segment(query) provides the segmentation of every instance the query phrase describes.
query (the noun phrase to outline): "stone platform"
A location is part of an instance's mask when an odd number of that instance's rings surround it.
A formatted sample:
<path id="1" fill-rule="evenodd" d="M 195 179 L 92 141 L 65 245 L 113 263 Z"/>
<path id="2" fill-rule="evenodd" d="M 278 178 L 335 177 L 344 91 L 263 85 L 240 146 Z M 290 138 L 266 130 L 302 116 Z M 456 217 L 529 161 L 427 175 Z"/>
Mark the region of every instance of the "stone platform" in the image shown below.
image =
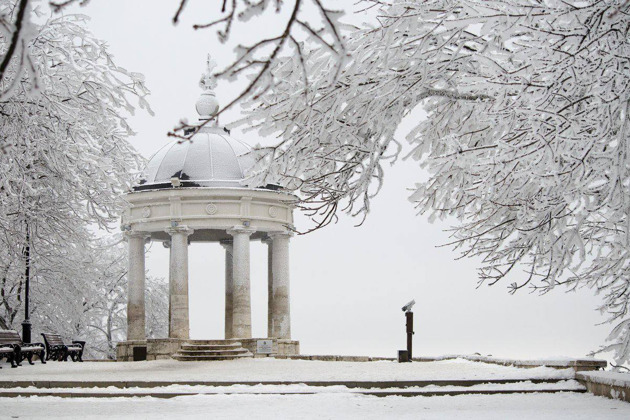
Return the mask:
<path id="1" fill-rule="evenodd" d="M 190 340 L 166 338 L 164 339 L 158 339 L 136 340 L 121 342 L 117 344 L 117 361 L 126 362 L 130 361 L 155 360 L 160 360 L 171 359 L 184 345 L 191 346 L 189 345 L 197 346 L 202 345 L 215 346 L 220 345 L 231 346 L 237 343 L 244 349 L 251 353 L 250 357 L 264 357 L 287 356 L 299 355 L 299 341 L 270 338 L 261 338 L 218 340 Z"/>

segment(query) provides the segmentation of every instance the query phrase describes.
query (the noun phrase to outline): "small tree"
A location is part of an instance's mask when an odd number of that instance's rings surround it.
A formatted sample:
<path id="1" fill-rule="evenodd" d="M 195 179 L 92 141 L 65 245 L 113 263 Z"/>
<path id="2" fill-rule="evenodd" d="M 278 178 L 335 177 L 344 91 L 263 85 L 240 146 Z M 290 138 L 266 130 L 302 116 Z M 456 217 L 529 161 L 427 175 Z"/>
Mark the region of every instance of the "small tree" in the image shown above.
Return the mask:
<path id="1" fill-rule="evenodd" d="M 33 277 L 32 296 L 34 327 L 40 331 L 55 331 L 69 340 L 83 338 L 88 342 L 87 357 L 115 359 L 117 342 L 126 340 L 127 270 L 127 254 L 124 244 L 99 240 L 93 240 L 88 247 L 79 247 L 70 258 L 60 259 L 57 263 L 54 276 L 40 269 Z M 148 277 L 146 287 L 147 315 L 147 335 L 151 338 L 166 337 L 168 322 L 168 285 L 164 280 Z"/>

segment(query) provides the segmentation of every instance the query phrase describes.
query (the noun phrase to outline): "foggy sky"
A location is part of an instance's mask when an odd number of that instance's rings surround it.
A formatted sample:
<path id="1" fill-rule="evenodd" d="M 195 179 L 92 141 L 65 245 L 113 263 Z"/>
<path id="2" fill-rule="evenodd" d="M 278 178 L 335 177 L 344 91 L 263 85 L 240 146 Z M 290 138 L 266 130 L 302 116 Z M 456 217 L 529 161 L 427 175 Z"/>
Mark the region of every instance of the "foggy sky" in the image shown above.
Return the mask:
<path id="1" fill-rule="evenodd" d="M 429 224 L 425 217 L 416 215 L 407 190 L 423 177 L 416 161 L 400 162 L 386 169 L 384 188 L 373 202 L 371 212 L 362 227 L 354 227 L 358 220 L 342 214 L 338 223 L 316 232 L 292 238 L 290 247 L 292 336 L 300 341 L 303 354 L 395 355 L 405 344 L 404 316 L 400 307 L 415 298 L 416 334 L 414 340 L 414 356 L 478 352 L 506 357 L 583 356 L 603 343 L 611 325 L 595 326 L 605 320 L 595 309 L 600 300 L 589 289 L 566 294 L 561 288 L 543 297 L 523 289 L 513 297 L 507 293 L 507 285 L 524 277 L 477 289 L 476 260 L 454 260 L 460 255 L 447 247 L 435 247 L 448 241 L 448 234 L 441 230 L 450 224 Z M 219 44 L 213 30 L 193 31 L 191 24 L 212 21 L 212 9 L 193 2 L 185 11 L 178 26 L 171 23 L 178 2 L 141 0 L 93 0 L 85 7 L 71 9 L 92 17 L 89 28 L 97 37 L 107 41 L 118 65 L 131 71 L 143 73 L 152 95 L 148 99 L 155 112 L 154 118 L 140 110 L 129 121 L 137 135 L 130 140 L 133 146 L 147 158 L 170 140 L 165 135 L 182 118 L 197 120 L 194 104 L 200 93 L 198 82 L 209 51 L 222 68 L 232 57 L 230 46 Z M 191 338 L 223 338 L 224 284 L 224 250 L 219 244 L 193 244 L 190 249 Z M 254 337 L 266 337 L 266 254 L 266 245 L 252 241 L 251 255 L 252 315 Z M 152 276 L 168 278 L 168 250 L 154 242 L 147 257 L 147 266 Z M 238 93 L 238 85 L 220 84 L 217 90 L 219 101 L 225 104 Z M 252 132 L 244 133 L 232 132 L 234 136 L 252 145 L 273 143 L 273 139 L 264 139 Z M 238 32 L 238 39 L 247 40 L 275 26 L 271 24 L 261 28 L 249 27 Z M 414 111 L 398 130 L 400 139 L 422 113 Z M 222 125 L 239 116 L 235 110 L 221 117 Z M 309 227 L 303 217 L 296 213 L 297 229 Z"/>

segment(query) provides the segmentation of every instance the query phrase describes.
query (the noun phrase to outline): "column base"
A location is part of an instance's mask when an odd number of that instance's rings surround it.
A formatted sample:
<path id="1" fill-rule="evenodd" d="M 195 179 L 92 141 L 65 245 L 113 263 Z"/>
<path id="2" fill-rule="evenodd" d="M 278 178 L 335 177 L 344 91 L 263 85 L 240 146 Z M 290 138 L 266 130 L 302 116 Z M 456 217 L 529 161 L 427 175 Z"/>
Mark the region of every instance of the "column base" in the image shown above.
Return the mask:
<path id="1" fill-rule="evenodd" d="M 189 340 L 185 339 L 171 338 L 164 338 L 160 339 L 147 339 L 147 360 L 156 360 L 171 359 L 171 356 L 179 351 L 182 345 Z"/>
<path id="2" fill-rule="evenodd" d="M 129 341 L 118 342 L 116 350 L 116 361 L 128 362 L 129 361 L 140 361 L 147 360 L 147 340 L 127 340 Z"/>
<path id="3" fill-rule="evenodd" d="M 287 355 L 300 355 L 299 345 L 299 341 L 287 339 L 265 338 L 250 338 L 248 339 L 234 339 L 242 344 L 242 347 L 247 349 L 253 354 L 255 358 L 280 356 Z M 271 352 L 266 352 L 269 350 L 260 347 L 258 342 L 261 340 L 267 340 L 271 341 Z"/>
<path id="4" fill-rule="evenodd" d="M 221 342 L 237 342 L 241 343 L 242 347 L 250 351 L 255 358 L 266 357 L 296 355 L 300 355 L 299 345 L 299 341 L 293 340 L 270 338 L 255 338 L 222 340 L 192 340 L 169 338 L 161 339 L 134 340 L 119 342 L 117 345 L 117 356 L 116 361 L 126 362 L 135 361 L 172 359 L 172 356 L 178 352 L 184 343 L 193 342 L 196 344 L 200 344 L 204 341 L 212 342 L 214 344 Z M 268 342 L 271 342 L 271 347 L 267 346 Z"/>
<path id="5" fill-rule="evenodd" d="M 278 355 L 300 355 L 300 348 L 299 341 L 295 340 L 285 339 L 278 339 Z"/>
<path id="6" fill-rule="evenodd" d="M 168 359 L 180 349 L 182 344 L 189 340 L 182 339 L 165 338 L 161 339 L 148 339 L 143 341 L 138 340 L 119 342 L 117 345 L 117 356 L 116 361 L 136 361 L 147 360 L 147 361 Z M 144 357 L 141 356 L 144 351 Z"/>

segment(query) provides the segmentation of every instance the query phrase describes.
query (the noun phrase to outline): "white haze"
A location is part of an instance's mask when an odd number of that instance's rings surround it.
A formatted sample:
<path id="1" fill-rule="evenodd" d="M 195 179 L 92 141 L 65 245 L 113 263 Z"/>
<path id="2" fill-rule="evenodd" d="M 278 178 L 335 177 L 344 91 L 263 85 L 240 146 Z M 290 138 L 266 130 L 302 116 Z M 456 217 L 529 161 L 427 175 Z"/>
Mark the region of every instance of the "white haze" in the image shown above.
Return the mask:
<path id="1" fill-rule="evenodd" d="M 524 290 L 514 296 L 507 294 L 507 282 L 477 289 L 475 260 L 455 260 L 459 253 L 435 246 L 447 242 L 449 235 L 441 230 L 449 225 L 429 224 L 425 218 L 416 216 L 413 206 L 407 199 L 419 170 L 415 162 L 399 162 L 386 173 L 384 188 L 372 204 L 372 210 L 362 227 L 353 227 L 359 221 L 343 215 L 338 223 L 309 235 L 293 237 L 291 244 L 291 297 L 293 338 L 301 341 L 302 354 L 393 355 L 405 346 L 404 319 L 401 307 L 412 298 L 416 299 L 414 356 L 477 352 L 507 357 L 583 356 L 604 342 L 609 326 L 595 326 L 604 320 L 595 310 L 600 301 L 589 289 L 566 294 L 560 288 L 545 296 L 529 294 Z M 146 158 L 168 141 L 166 134 L 181 118 L 196 119 L 194 104 L 199 94 L 198 81 L 209 51 L 221 67 L 233 56 L 228 48 L 217 41 L 214 30 L 192 30 L 192 24 L 212 21 L 211 13 L 198 4 L 190 4 L 177 27 L 170 23 L 178 2 L 139 0 L 93 0 L 85 7 L 70 10 L 92 16 L 90 28 L 96 36 L 106 40 L 119 65 L 145 75 L 155 118 L 140 111 L 128 121 L 138 134 L 130 141 Z M 223 249 L 217 244 L 192 244 L 190 251 L 191 337 L 196 338 L 223 338 L 224 283 Z M 251 254 L 253 336 L 266 337 L 266 246 L 252 241 Z M 156 242 L 151 248 L 147 263 L 151 275 L 168 278 L 168 251 Z M 221 84 L 218 90 L 219 100 L 224 104 L 236 94 L 238 86 Z M 250 133 L 232 133 L 250 144 L 273 142 Z M 297 229 L 307 227 L 304 217 L 297 215 Z M 223 117 L 223 124 L 238 116 L 233 112 Z M 407 118 L 422 118 L 421 112 Z M 399 127 L 400 139 L 404 134 L 404 127 Z"/>

